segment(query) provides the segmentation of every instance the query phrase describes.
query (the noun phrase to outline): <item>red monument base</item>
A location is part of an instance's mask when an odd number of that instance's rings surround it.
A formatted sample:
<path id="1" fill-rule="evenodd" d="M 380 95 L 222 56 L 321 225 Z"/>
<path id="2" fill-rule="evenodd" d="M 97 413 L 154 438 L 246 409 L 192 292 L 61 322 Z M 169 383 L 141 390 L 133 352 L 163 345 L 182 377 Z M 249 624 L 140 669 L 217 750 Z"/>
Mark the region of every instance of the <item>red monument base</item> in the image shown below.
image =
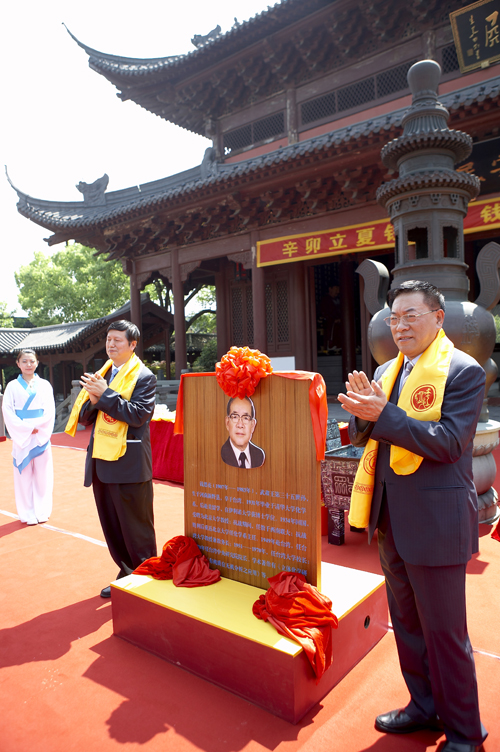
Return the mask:
<path id="1" fill-rule="evenodd" d="M 385 589 L 382 576 L 323 563 L 321 572 L 322 592 L 331 597 L 333 611 L 339 619 L 338 629 L 333 632 L 334 662 L 318 683 L 302 648 L 295 642 L 280 636 L 272 626 L 257 619 L 252 613 L 252 606 L 263 590 L 224 578 L 214 585 L 197 588 L 176 588 L 171 581 L 158 581 L 146 576 L 131 575 L 112 583 L 112 603 L 114 634 L 248 700 L 291 723 L 296 723 L 319 701 L 368 653 L 388 630 L 388 615 Z"/>

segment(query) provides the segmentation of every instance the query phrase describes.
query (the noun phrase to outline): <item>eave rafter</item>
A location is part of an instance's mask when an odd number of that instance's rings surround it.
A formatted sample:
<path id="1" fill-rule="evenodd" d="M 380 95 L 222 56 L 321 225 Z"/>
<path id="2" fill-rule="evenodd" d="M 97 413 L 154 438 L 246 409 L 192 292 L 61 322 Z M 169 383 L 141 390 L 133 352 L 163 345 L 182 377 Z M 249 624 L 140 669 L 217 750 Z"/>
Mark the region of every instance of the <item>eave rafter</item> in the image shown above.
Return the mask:
<path id="1" fill-rule="evenodd" d="M 173 244 L 180 248 L 193 244 L 240 233 L 281 222 L 283 215 L 290 219 L 321 214 L 351 205 L 375 200 L 375 190 L 382 180 L 382 170 L 376 162 L 370 165 L 365 162 L 364 168 L 351 170 L 347 168 L 333 173 L 326 170 L 324 175 L 312 179 L 304 177 L 294 183 L 292 174 L 284 185 L 280 176 L 273 180 L 274 188 L 259 188 L 257 184 L 241 186 L 239 190 L 207 199 L 204 205 L 188 208 L 174 216 L 166 210 L 155 215 L 146 226 L 118 228 L 107 239 L 108 246 L 107 250 L 111 258 L 136 258 L 166 249 Z"/>
<path id="2" fill-rule="evenodd" d="M 89 65 L 116 86 L 122 99 L 130 99 L 151 112 L 196 133 L 204 134 L 204 123 L 207 118 L 216 118 L 247 106 L 257 100 L 320 75 L 324 75 L 356 60 L 381 52 L 395 44 L 394 40 L 419 35 L 441 23 L 448 23 L 449 11 L 468 5 L 469 0 L 414 0 L 410 3 L 388 3 L 384 0 L 370 0 L 353 4 L 352 0 L 310 0 L 306 3 L 290 0 L 264 13 L 258 23 L 245 23 L 188 55 L 150 60 L 136 60 L 99 53 L 80 44 L 89 55 Z"/>

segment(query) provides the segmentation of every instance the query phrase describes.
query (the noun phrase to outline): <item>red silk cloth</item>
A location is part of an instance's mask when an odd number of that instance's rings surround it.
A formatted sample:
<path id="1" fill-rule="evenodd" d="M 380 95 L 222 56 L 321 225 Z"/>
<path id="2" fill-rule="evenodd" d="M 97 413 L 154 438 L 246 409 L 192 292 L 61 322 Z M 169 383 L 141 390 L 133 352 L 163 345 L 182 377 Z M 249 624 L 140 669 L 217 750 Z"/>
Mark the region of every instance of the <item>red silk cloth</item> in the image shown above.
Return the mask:
<path id="1" fill-rule="evenodd" d="M 174 436 L 174 425 L 173 421 L 160 420 L 151 420 L 150 425 L 151 444 L 152 456 L 153 478 L 159 480 L 165 480 L 180 483 L 184 483 L 184 465 L 183 436 Z"/>
<path id="2" fill-rule="evenodd" d="M 500 522 L 499 522 L 496 527 L 495 529 L 492 533 L 492 538 L 500 542 Z"/>
<path id="3" fill-rule="evenodd" d="M 268 579 L 271 587 L 253 605 L 253 612 L 256 617 L 272 624 L 279 633 L 299 643 L 303 649 L 317 678 L 317 684 L 325 671 L 329 668 L 333 661 L 332 630 L 338 627 L 338 620 L 331 610 L 332 603 L 328 597 L 322 594 L 313 586 L 307 583 L 303 575 L 290 572 L 282 572 Z"/>
<path id="4" fill-rule="evenodd" d="M 193 539 L 187 536 L 180 535 L 169 540 L 164 546 L 160 557 L 153 557 L 145 561 L 135 569 L 134 574 L 148 575 L 159 580 L 173 579 L 174 585 L 178 587 L 195 587 L 213 584 L 221 579 L 219 570 L 211 570 L 207 559 L 202 553 Z"/>
<path id="5" fill-rule="evenodd" d="M 323 377 L 317 373 L 302 371 L 291 371 L 289 372 L 273 372 L 269 378 L 278 377 L 311 381 L 309 389 L 309 400 L 316 451 L 317 461 L 324 459 L 328 414 L 328 409 L 325 383 Z M 182 375 L 178 394 L 174 434 L 183 434 L 183 385 L 186 378 L 213 376 L 213 373 L 192 373 Z"/>
<path id="6" fill-rule="evenodd" d="M 238 347 L 232 346 L 216 365 L 216 378 L 219 385 L 227 396 L 241 399 L 252 396 L 259 383 L 261 378 L 265 378 L 273 371 L 269 357 L 259 351 L 244 347 Z"/>

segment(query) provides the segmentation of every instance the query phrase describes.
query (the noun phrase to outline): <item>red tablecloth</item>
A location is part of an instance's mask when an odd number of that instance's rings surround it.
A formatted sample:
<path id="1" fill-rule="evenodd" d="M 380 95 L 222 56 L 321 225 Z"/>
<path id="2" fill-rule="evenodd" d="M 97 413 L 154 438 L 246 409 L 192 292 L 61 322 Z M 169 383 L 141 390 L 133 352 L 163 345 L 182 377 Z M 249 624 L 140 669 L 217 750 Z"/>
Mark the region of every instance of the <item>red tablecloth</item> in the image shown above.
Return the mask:
<path id="1" fill-rule="evenodd" d="M 153 478 L 160 480 L 168 480 L 173 482 L 184 483 L 183 450 L 183 435 L 173 435 L 174 425 L 172 421 L 159 420 L 155 420 L 150 423 L 153 471 Z"/>
<path id="2" fill-rule="evenodd" d="M 183 434 L 174 435 L 173 430 L 174 422 L 162 420 L 155 420 L 150 423 L 153 468 L 153 478 L 160 480 L 167 480 L 179 483 L 184 483 L 183 452 Z M 347 425 L 340 427 L 340 433 L 342 445 L 349 444 Z"/>

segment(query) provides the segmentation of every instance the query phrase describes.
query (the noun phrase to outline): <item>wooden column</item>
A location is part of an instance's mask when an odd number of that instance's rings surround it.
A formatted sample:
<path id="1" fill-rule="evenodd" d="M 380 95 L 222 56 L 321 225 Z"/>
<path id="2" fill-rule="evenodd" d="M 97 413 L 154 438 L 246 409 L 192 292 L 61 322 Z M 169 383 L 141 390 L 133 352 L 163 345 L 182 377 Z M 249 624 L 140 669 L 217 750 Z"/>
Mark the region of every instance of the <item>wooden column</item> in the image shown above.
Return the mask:
<path id="1" fill-rule="evenodd" d="M 265 290 L 264 267 L 257 267 L 257 248 L 256 250 L 257 236 L 256 232 L 251 234 L 252 263 L 252 290 L 253 312 L 254 336 L 254 348 L 259 350 L 265 354 L 267 351 L 266 309 L 265 300 Z"/>
<path id="2" fill-rule="evenodd" d="M 310 370 L 317 372 L 318 363 L 317 362 L 317 321 L 316 300 L 314 267 L 312 266 L 307 269 L 307 283 L 309 306 L 309 326 L 311 349 L 311 363 Z"/>
<path id="3" fill-rule="evenodd" d="M 172 283 L 174 302 L 175 353 L 175 375 L 176 379 L 180 379 L 182 370 L 187 369 L 186 330 L 185 322 L 184 299 L 183 286 L 180 273 L 180 269 L 178 253 L 178 248 L 174 247 L 171 252 L 172 266 Z"/>
<path id="4" fill-rule="evenodd" d="M 294 88 L 286 89 L 286 124 L 288 144 L 294 144 L 298 142 L 298 125 L 296 99 L 296 92 Z"/>
<path id="5" fill-rule="evenodd" d="M 216 303 L 216 319 L 217 341 L 217 356 L 219 360 L 230 348 L 228 326 L 229 320 L 228 302 L 226 280 L 226 270 L 225 259 L 221 259 L 221 269 L 215 273 Z"/>
<path id="6" fill-rule="evenodd" d="M 340 285 L 341 307 L 341 322 L 342 326 L 341 330 L 342 340 L 342 377 L 345 382 L 347 378 L 348 373 L 353 371 L 356 367 L 355 348 L 355 320 L 354 297 L 354 275 L 353 262 L 348 259 L 340 261 Z"/>
<path id="7" fill-rule="evenodd" d="M 62 373 L 62 380 L 63 396 L 65 399 L 68 395 L 69 391 L 67 390 L 66 369 L 66 364 L 63 360 L 61 363 Z"/>
<path id="8" fill-rule="evenodd" d="M 165 377 L 167 381 L 171 378 L 170 373 L 171 360 L 170 355 L 170 343 L 171 331 L 168 325 L 165 330 L 165 359 L 166 363 L 165 372 L 166 370 Z"/>
<path id="9" fill-rule="evenodd" d="M 132 261 L 132 269 L 130 275 L 130 291 L 131 313 L 131 320 L 138 328 L 141 334 L 141 338 L 138 343 L 136 350 L 138 357 L 142 359 L 143 355 L 142 320 L 142 311 L 140 297 L 140 291 L 138 283 L 135 265 L 135 261 Z"/>
<path id="10" fill-rule="evenodd" d="M 52 355 L 49 355 L 48 358 L 49 376 L 49 380 L 55 392 L 54 378 L 53 363 Z"/>
<path id="11" fill-rule="evenodd" d="M 293 328 L 293 347 L 295 358 L 295 368 L 298 370 L 310 370 L 311 366 L 309 354 L 308 344 L 310 337 L 308 322 L 308 312 L 306 306 L 306 286 L 307 274 L 302 261 L 290 264 L 291 270 L 291 278 L 293 294 L 290 297 L 290 303 L 293 299 L 293 310 L 289 310 L 289 314 Z"/>

